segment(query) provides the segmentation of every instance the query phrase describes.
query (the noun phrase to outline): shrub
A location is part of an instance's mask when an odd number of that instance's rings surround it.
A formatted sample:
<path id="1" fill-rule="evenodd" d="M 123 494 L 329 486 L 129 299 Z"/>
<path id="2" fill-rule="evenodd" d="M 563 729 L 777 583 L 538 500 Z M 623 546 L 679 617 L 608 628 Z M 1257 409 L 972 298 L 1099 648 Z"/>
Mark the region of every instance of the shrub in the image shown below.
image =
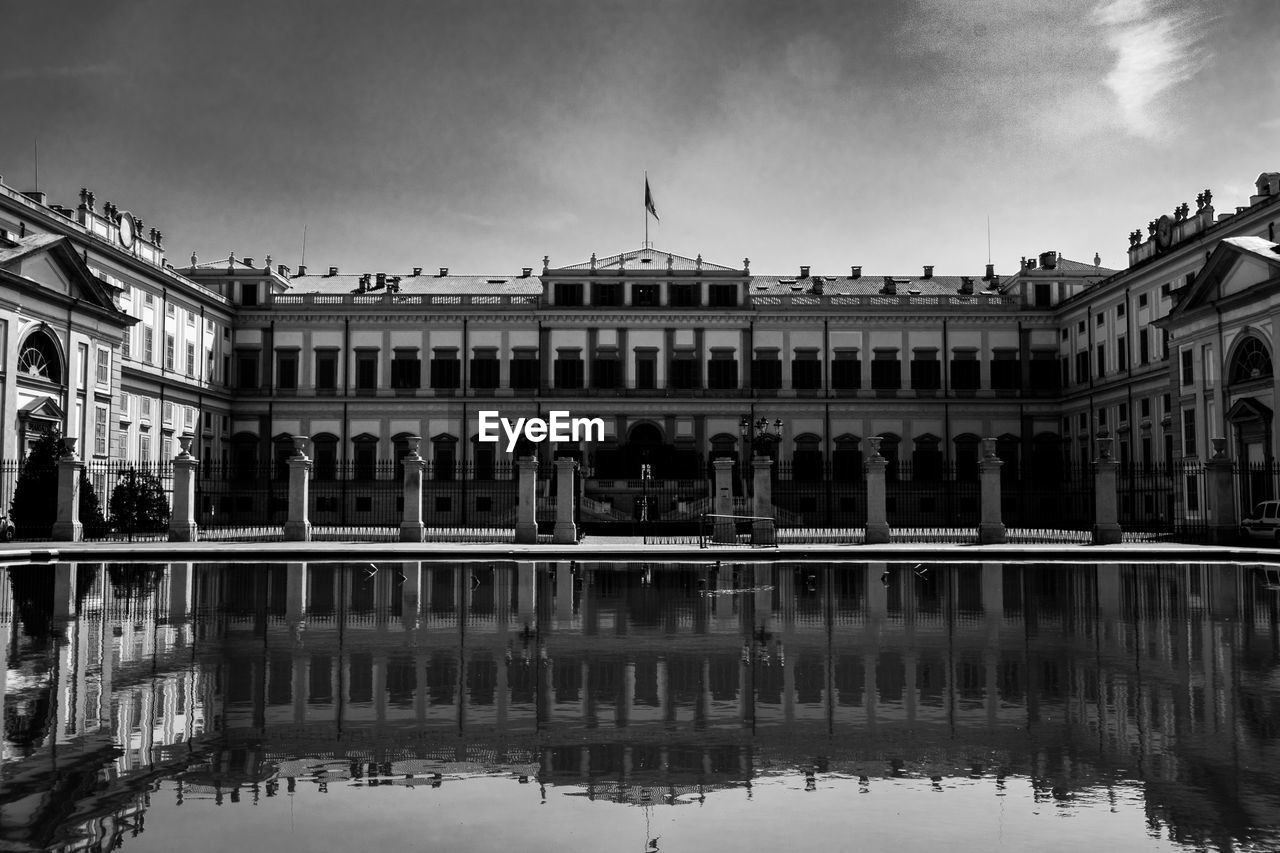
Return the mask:
<path id="1" fill-rule="evenodd" d="M 9 517 L 14 524 L 19 537 L 36 538 L 52 536 L 52 524 L 57 516 L 58 460 L 67 454 L 62 444 L 60 431 L 55 428 L 42 433 L 23 462 L 10 507 Z M 78 515 L 86 536 L 102 535 L 106 527 L 99 499 L 88 477 L 82 471 L 81 476 Z"/>
<path id="2" fill-rule="evenodd" d="M 122 472 L 112 492 L 109 505 L 111 527 L 117 531 L 132 534 L 136 532 L 159 532 L 166 529 L 169 521 L 169 509 L 168 502 L 159 479 L 150 472 L 131 468 Z"/>

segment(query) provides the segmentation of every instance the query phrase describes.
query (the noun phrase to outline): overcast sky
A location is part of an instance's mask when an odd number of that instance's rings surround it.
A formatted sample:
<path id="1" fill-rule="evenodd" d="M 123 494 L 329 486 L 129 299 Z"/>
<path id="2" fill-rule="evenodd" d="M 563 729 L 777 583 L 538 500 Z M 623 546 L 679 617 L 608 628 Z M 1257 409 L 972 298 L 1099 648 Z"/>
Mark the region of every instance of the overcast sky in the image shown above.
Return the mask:
<path id="1" fill-rule="evenodd" d="M 298 265 L 306 224 L 308 266 L 370 271 L 446 266 L 463 273 L 506 274 L 550 256 L 553 267 L 639 247 L 644 237 L 643 174 L 647 168 L 661 222 L 649 230 L 656 248 L 736 266 L 750 256 L 754 272 L 791 273 L 800 263 L 830 275 L 861 263 L 869 274 L 911 274 L 932 263 L 941 275 L 979 272 L 987 260 L 987 217 L 997 270 L 1012 272 L 1019 257 L 1049 250 L 1122 267 L 1128 232 L 1211 187 L 1219 209 L 1245 203 L 1258 172 L 1280 170 L 1280 5 L 1274 0 L 905 0 L 813 2 L 531 2 L 390 2 L 345 0 L 86 2 L 0 0 L 1 174 L 11 187 L 32 188 L 34 144 L 39 143 L 39 184 L 53 202 L 74 205 L 82 185 L 164 231 L 171 261 L 239 255 Z"/>

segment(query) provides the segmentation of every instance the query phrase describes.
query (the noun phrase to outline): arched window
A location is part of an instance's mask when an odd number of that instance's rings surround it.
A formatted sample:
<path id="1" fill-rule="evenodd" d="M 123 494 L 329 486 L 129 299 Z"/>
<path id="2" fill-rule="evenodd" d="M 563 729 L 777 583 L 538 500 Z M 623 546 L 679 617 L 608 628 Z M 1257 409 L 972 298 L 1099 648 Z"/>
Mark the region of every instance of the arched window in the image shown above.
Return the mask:
<path id="1" fill-rule="evenodd" d="M 442 433 L 432 437 L 432 465 L 433 479 L 440 481 L 451 481 L 455 479 L 455 471 L 458 439 L 453 435 Z"/>
<path id="2" fill-rule="evenodd" d="M 820 447 L 821 439 L 816 434 L 806 433 L 795 438 L 795 448 L 792 461 L 792 479 L 798 481 L 818 481 L 822 479 L 822 467 L 823 459 Z"/>
<path id="3" fill-rule="evenodd" d="M 978 479 L 979 466 L 980 437 L 969 432 L 955 437 L 955 474 L 958 481 L 972 482 Z"/>
<path id="4" fill-rule="evenodd" d="M 61 360 L 56 344 L 46 331 L 38 330 L 27 337 L 21 348 L 18 363 L 19 374 L 26 376 L 41 379 L 61 385 L 64 380 Z"/>
<path id="5" fill-rule="evenodd" d="M 353 457 L 352 472 L 353 479 L 360 480 L 371 480 L 375 478 L 377 466 L 377 453 L 378 437 L 365 433 L 352 438 Z"/>
<path id="6" fill-rule="evenodd" d="M 939 448 L 941 440 L 937 435 L 925 434 L 914 439 L 914 448 L 912 458 L 913 475 L 911 479 L 922 482 L 938 482 L 942 477 L 942 454 Z"/>
<path id="7" fill-rule="evenodd" d="M 273 469 L 273 477 L 278 480 L 286 480 L 289 476 L 289 469 L 288 460 L 294 455 L 295 450 L 291 435 L 287 433 L 282 433 L 274 436 L 272 447 Z"/>
<path id="8" fill-rule="evenodd" d="M 844 434 L 835 438 L 835 447 L 833 455 L 833 479 L 842 482 L 858 482 L 862 476 L 862 454 L 859 448 L 860 444 L 860 437 L 849 434 Z"/>
<path id="9" fill-rule="evenodd" d="M 1273 376 L 1273 371 L 1270 353 L 1259 339 L 1251 335 L 1244 338 L 1238 345 L 1232 360 L 1229 381 L 1233 384 Z"/>
<path id="10" fill-rule="evenodd" d="M 232 437 L 232 480 L 252 480 L 257 476 L 259 439 L 254 433 L 241 432 Z"/>
<path id="11" fill-rule="evenodd" d="M 323 433 L 312 437 L 313 478 L 317 480 L 332 480 L 336 478 L 337 462 L 337 450 L 338 440 L 337 436 L 327 433 Z"/>

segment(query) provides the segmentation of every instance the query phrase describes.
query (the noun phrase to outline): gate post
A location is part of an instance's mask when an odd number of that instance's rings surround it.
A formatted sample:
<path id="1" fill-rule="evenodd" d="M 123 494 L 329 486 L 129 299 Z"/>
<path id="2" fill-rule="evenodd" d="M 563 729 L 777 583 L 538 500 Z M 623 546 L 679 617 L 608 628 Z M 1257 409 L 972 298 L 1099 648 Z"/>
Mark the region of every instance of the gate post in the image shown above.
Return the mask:
<path id="1" fill-rule="evenodd" d="M 419 452 L 421 441 L 421 436 L 408 436 L 406 440 L 408 447 L 408 453 L 401 461 L 404 469 L 403 488 L 403 517 L 400 526 L 400 542 L 425 542 L 425 525 L 423 521 L 423 500 L 422 496 L 423 474 L 426 464 Z"/>
<path id="2" fill-rule="evenodd" d="M 198 525 L 195 519 L 195 480 L 199 462 L 189 451 L 195 435 L 188 433 L 184 433 L 178 437 L 181 452 L 172 460 L 173 470 L 172 505 L 169 523 L 168 536 L 169 541 L 191 542 L 198 541 Z"/>
<path id="3" fill-rule="evenodd" d="M 980 544 L 997 544 L 1006 542 L 1006 528 L 1002 521 L 1001 469 L 1004 463 L 996 454 L 996 439 L 990 438 L 982 440 L 983 457 L 979 463 L 981 516 L 978 533 Z"/>
<path id="4" fill-rule="evenodd" d="M 54 541 L 83 541 L 83 528 L 79 516 L 80 490 L 81 478 L 86 464 L 75 454 L 76 437 L 63 437 L 62 441 L 66 454 L 57 461 L 57 502 L 55 522 L 52 529 L 52 537 Z"/>
<path id="5" fill-rule="evenodd" d="M 311 541 L 311 525 L 308 518 L 309 478 L 312 462 L 305 452 L 309 437 L 305 436 L 293 436 L 295 454 L 287 460 L 289 468 L 289 482 L 288 515 L 284 530 L 284 540 L 289 541 Z"/>
<path id="6" fill-rule="evenodd" d="M 753 484 L 752 515 L 758 518 L 752 522 L 752 545 L 776 545 L 775 521 L 771 490 L 771 475 L 773 460 L 768 455 L 753 456 L 752 464 L 754 477 Z"/>
<path id="7" fill-rule="evenodd" d="M 565 457 L 555 459 L 555 464 L 557 480 L 556 521 L 553 533 L 553 542 L 557 544 L 576 544 L 578 540 L 577 535 L 577 526 L 574 520 L 574 515 L 576 492 L 574 475 L 578 468 L 577 460 Z"/>
<path id="8" fill-rule="evenodd" d="M 1205 464 L 1207 480 L 1206 488 L 1212 542 L 1230 541 L 1238 536 L 1238 522 L 1233 483 L 1233 463 L 1226 453 L 1226 438 L 1212 438 L 1211 443 L 1213 450 L 1212 456 Z"/>
<path id="9" fill-rule="evenodd" d="M 1122 532 L 1118 519 L 1117 474 L 1118 463 L 1112 457 L 1112 439 L 1108 437 L 1098 437 L 1097 442 L 1099 457 L 1093 462 L 1095 478 L 1095 522 L 1092 539 L 1093 544 L 1114 544 L 1122 541 Z"/>
<path id="10" fill-rule="evenodd" d="M 518 474 L 517 509 L 517 519 L 515 529 L 515 542 L 525 544 L 537 544 L 537 516 L 536 473 L 538 465 L 537 457 L 525 456 L 517 459 L 516 463 Z"/>
<path id="11" fill-rule="evenodd" d="M 726 458 L 718 458 L 713 461 L 714 476 L 713 485 L 713 504 L 714 512 L 718 517 L 714 522 L 713 543 L 732 543 L 736 541 L 735 524 L 734 519 L 722 517 L 733 515 L 733 500 L 731 479 L 734 460 Z"/>
<path id="12" fill-rule="evenodd" d="M 866 481 L 867 515 L 865 529 L 865 544 L 883 544 L 890 542 L 890 528 L 887 522 L 886 505 L 886 469 L 889 461 L 879 454 L 882 438 L 875 436 L 867 438 L 872 454 L 864 463 Z"/>

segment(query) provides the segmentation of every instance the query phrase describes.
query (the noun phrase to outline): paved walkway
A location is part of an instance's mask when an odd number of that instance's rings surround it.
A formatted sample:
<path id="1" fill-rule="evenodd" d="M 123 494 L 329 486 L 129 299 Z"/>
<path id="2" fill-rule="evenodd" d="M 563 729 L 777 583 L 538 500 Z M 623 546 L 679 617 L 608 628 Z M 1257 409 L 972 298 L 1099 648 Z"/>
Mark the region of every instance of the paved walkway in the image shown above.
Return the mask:
<path id="1" fill-rule="evenodd" d="M 191 543 L 148 542 L 10 543 L 0 546 L 0 565 L 70 561 L 89 562 L 245 562 L 480 561 L 506 560 L 636 562 L 920 562 L 981 563 L 985 562 L 1140 563 L 1224 562 L 1280 564 L 1280 550 L 1243 546 L 1206 546 L 1175 543 L 1130 543 L 1102 546 L 1063 544 L 953 545 L 924 543 L 900 543 L 884 545 L 784 544 L 777 547 L 721 546 L 699 548 L 697 544 L 645 544 L 640 537 L 588 537 L 579 545 L 548 545 L 369 542 L 252 542 L 230 541 Z"/>

